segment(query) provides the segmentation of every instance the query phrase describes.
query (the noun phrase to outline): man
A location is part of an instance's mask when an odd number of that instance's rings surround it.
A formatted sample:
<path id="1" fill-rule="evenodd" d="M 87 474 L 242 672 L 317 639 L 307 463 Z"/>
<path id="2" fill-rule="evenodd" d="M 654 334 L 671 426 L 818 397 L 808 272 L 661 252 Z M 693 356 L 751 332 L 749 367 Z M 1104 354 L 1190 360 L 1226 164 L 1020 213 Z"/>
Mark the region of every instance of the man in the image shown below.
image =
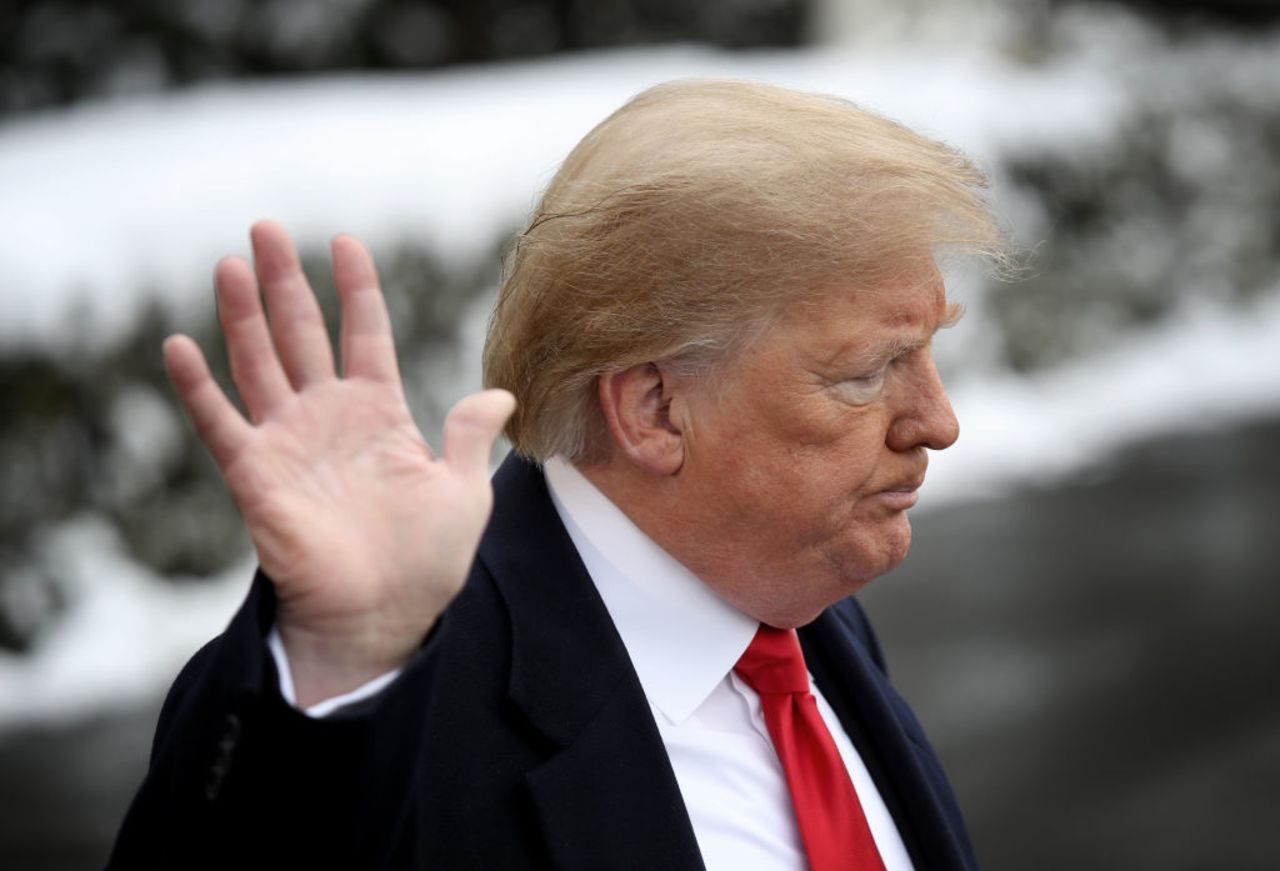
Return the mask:
<path id="1" fill-rule="evenodd" d="M 569 156 L 513 250 L 485 350 L 486 391 L 461 401 L 447 417 L 439 460 L 415 429 L 402 396 L 390 328 L 368 252 L 350 236 L 333 241 L 333 266 L 342 304 L 341 377 L 291 242 L 274 223 L 253 227 L 255 266 L 231 257 L 217 271 L 218 309 L 247 421 L 215 383 L 191 339 L 171 337 L 164 354 L 178 394 L 242 510 L 262 566 L 249 598 L 224 635 L 201 650 L 178 678 L 160 715 L 150 771 L 124 823 L 112 867 L 607 868 L 970 868 L 976 864 L 946 780 L 911 713 L 888 685 L 876 640 L 851 594 L 904 558 L 927 450 L 947 448 L 959 432 L 929 352 L 932 335 L 955 319 L 934 260 L 944 247 L 998 251 L 999 236 L 981 199 L 982 175 L 952 150 L 839 100 L 740 82 L 685 82 L 651 88 L 598 125 Z M 487 458 L 503 424 L 515 448 L 489 488 Z"/>

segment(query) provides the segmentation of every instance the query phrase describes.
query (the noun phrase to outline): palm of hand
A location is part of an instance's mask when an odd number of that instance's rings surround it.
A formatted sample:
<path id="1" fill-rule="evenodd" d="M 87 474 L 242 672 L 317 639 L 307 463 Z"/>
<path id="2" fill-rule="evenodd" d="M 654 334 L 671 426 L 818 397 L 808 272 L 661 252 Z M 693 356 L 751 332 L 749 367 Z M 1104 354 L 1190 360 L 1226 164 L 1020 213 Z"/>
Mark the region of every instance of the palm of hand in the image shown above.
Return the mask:
<path id="1" fill-rule="evenodd" d="M 468 519 L 453 512 L 466 497 L 466 482 L 435 460 L 398 397 L 381 385 L 337 381 L 307 390 L 280 413 L 259 424 L 251 440 L 226 467 L 226 481 L 244 515 L 264 571 L 273 579 L 281 602 L 299 619 L 330 620 L 352 612 L 363 612 L 406 594 L 405 586 L 421 588 L 427 558 L 397 539 L 403 529 L 416 527 L 425 533 L 433 520 L 455 526 Z"/>
<path id="2" fill-rule="evenodd" d="M 342 300 L 344 377 L 337 377 L 322 319 L 287 235 L 275 224 L 258 224 L 253 231 L 255 258 L 272 319 L 268 325 L 248 263 L 232 257 L 218 267 L 219 308 L 234 378 L 254 423 L 245 420 L 213 381 L 199 349 L 184 336 L 166 342 L 166 363 L 183 404 L 218 464 L 243 515 L 262 566 L 275 585 L 280 604 L 278 620 L 300 695 L 331 695 L 402 663 L 463 584 L 491 506 L 487 461 L 497 434 L 513 407 L 509 394 L 493 390 L 463 399 L 445 421 L 444 456 L 437 460 L 414 424 L 403 397 L 389 324 L 370 258 L 356 240 L 344 236 L 334 241 L 334 270 Z"/>

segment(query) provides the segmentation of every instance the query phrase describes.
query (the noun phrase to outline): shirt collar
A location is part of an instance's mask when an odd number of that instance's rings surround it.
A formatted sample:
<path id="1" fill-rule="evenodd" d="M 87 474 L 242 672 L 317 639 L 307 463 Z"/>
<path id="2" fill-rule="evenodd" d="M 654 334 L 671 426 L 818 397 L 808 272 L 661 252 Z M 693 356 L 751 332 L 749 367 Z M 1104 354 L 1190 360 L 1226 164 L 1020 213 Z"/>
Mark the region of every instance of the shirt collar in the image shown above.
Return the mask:
<path id="1" fill-rule="evenodd" d="M 544 462 L 544 471 L 554 505 L 599 592 L 622 639 L 648 700 L 675 724 L 688 718 L 730 672 L 758 630 L 759 622 L 731 606 L 633 524 L 629 518 L 570 463 L 556 456 Z"/>

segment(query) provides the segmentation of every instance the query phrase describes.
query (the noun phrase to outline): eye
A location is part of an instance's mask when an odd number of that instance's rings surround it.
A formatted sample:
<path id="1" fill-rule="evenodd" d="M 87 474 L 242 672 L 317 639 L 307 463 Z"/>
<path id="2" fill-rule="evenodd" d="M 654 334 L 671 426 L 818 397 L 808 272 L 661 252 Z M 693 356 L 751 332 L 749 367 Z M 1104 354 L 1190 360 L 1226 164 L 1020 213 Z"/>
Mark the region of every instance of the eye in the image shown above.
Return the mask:
<path id="1" fill-rule="evenodd" d="M 834 388 L 841 399 L 846 402 L 857 405 L 870 403 L 879 397 L 884 387 L 888 367 L 884 366 L 869 374 L 842 380 L 835 383 Z"/>

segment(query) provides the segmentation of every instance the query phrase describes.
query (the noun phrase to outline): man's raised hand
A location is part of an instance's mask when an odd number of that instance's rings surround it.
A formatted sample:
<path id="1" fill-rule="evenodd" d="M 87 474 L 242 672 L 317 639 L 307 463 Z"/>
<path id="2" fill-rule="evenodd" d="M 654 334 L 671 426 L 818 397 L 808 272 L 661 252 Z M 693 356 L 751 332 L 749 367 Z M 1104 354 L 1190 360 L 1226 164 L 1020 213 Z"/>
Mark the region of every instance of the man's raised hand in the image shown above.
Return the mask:
<path id="1" fill-rule="evenodd" d="M 341 303 L 341 377 L 337 372 L 320 310 L 289 236 L 277 223 L 260 222 L 250 230 L 256 271 L 243 258 L 224 258 L 216 270 L 218 308 L 233 378 L 249 414 L 247 421 L 216 383 L 198 346 L 188 336 L 171 336 L 163 346 L 167 368 L 183 406 L 218 465 L 244 517 L 262 567 L 274 583 L 279 600 L 278 625 L 287 651 L 299 704 L 304 706 L 349 690 L 404 663 L 463 584 L 493 503 L 487 463 L 496 438 L 515 405 L 506 391 L 484 391 L 461 400 L 445 419 L 442 458 L 436 459 L 416 427 L 405 402 L 388 315 L 370 254 L 356 238 L 341 235 L 332 242 L 333 269 Z"/>

